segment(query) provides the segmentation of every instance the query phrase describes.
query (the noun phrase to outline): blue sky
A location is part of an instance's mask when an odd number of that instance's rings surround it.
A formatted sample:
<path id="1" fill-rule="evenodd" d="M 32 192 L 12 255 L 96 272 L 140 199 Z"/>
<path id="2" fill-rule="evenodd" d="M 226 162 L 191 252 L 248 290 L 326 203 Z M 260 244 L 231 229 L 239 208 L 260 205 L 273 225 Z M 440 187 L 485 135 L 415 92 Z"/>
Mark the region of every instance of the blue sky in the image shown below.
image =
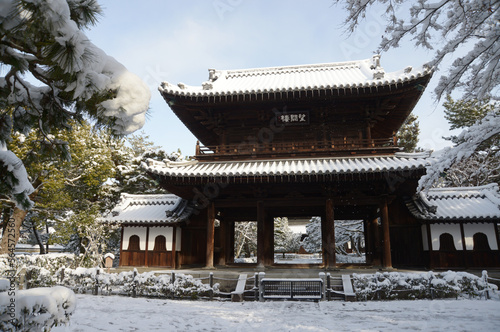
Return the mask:
<path id="1" fill-rule="evenodd" d="M 161 0 L 130 1 L 100 0 L 103 12 L 100 22 L 87 33 L 92 42 L 122 63 L 146 82 L 152 91 L 150 115 L 143 129 L 154 143 L 169 152 L 180 148 L 184 155 L 193 155 L 196 139 L 175 116 L 159 94 L 157 88 L 162 81 L 199 85 L 208 78 L 208 69 L 234 69 L 335 62 L 370 58 L 376 50 L 384 30 L 384 23 L 380 9 L 375 9 L 368 13 L 367 18 L 354 34 L 345 34 L 342 23 L 347 14 L 340 6 L 334 6 L 331 0 L 311 0 L 307 1 L 291 0 L 199 0 L 181 1 Z M 419 117 L 421 130 L 420 147 L 436 150 L 450 144 L 440 138 L 449 135 L 449 126 L 443 116 L 443 108 L 432 100 L 432 92 L 441 73 L 437 72 L 413 112 Z M 399 70 L 409 66 L 418 66 L 431 60 L 432 53 L 416 48 L 409 41 L 400 47 L 382 54 L 381 64 L 387 72 Z"/>

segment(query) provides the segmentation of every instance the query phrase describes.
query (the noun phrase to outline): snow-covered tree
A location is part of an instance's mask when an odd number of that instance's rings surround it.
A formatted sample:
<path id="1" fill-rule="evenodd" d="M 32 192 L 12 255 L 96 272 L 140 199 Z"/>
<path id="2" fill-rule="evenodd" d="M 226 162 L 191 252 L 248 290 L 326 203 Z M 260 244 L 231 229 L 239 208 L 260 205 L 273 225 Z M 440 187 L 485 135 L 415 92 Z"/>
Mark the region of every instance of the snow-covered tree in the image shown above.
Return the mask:
<path id="1" fill-rule="evenodd" d="M 398 131 L 396 135 L 398 139 L 398 146 L 403 148 L 403 152 L 415 152 L 417 147 L 418 141 L 418 136 L 420 132 L 419 124 L 417 116 L 410 114 L 405 121 L 403 125 Z"/>
<path id="2" fill-rule="evenodd" d="M 278 217 L 274 219 L 274 244 L 275 252 L 298 252 L 300 245 L 300 234 L 293 233 L 288 224 L 288 218 L 284 217 Z"/>
<path id="3" fill-rule="evenodd" d="M 322 244 L 321 221 L 321 217 L 313 217 L 307 225 L 306 223 L 306 233 L 307 235 L 302 242 L 302 245 L 305 250 L 310 253 L 317 253 L 321 252 L 322 248 Z"/>
<path id="4" fill-rule="evenodd" d="M 363 220 L 335 220 L 335 236 L 336 252 L 342 254 L 347 254 L 346 249 L 349 242 L 354 254 L 358 256 L 362 256 L 362 244 L 364 241 L 364 235 Z"/>
<path id="5" fill-rule="evenodd" d="M 499 99 L 500 67 L 500 35 L 499 31 L 500 9 L 500 2 L 486 0 L 472 1 L 442 0 L 444 1 L 424 0 L 413 2 L 382 0 L 372 0 L 364 1 L 350 0 L 342 3 L 349 14 L 345 22 L 347 30 L 352 32 L 366 16 L 366 12 L 376 4 L 384 6 L 387 25 L 378 52 L 382 52 L 397 47 L 405 37 L 411 38 L 416 46 L 434 51 L 430 65 L 438 69 L 444 58 L 454 59 L 450 69 L 441 76 L 434 92 L 437 100 L 453 91 L 463 92 L 464 99 Z M 463 131 L 458 139 L 462 142 L 452 149 L 445 150 L 439 159 L 429 166 L 426 174 L 419 183 L 419 190 L 430 187 L 439 179 L 440 175 L 454 164 L 471 156 L 483 142 L 500 133 L 500 113 L 497 111 L 489 113 L 483 118 Z M 340 0 L 334 0 L 336 4 Z"/>
<path id="6" fill-rule="evenodd" d="M 355 254 L 360 255 L 361 251 L 361 244 L 364 238 L 363 221 L 361 220 L 335 220 L 335 242 L 336 252 L 339 253 L 345 254 L 345 246 L 350 241 Z M 322 248 L 321 217 L 313 217 L 306 226 L 306 231 L 307 235 L 302 242 L 302 245 L 305 250 L 310 253 L 316 253 L 321 252 Z"/>
<path id="7" fill-rule="evenodd" d="M 119 142 L 115 151 L 113 159 L 115 160 L 116 170 L 115 180 L 120 193 L 123 192 L 133 194 L 148 194 L 165 193 L 164 189 L 160 187 L 157 181 L 149 176 L 141 167 L 141 163 L 147 159 L 152 159 L 160 161 L 166 160 L 179 161 L 183 159 L 180 150 L 168 154 L 162 149 L 149 140 L 149 136 L 142 132 L 135 134 L 125 137 L 123 141 Z"/>
<path id="8" fill-rule="evenodd" d="M 46 143 L 39 131 L 33 130 L 27 135 L 16 133 L 12 134 L 12 140 L 9 145 L 10 150 L 20 156 L 30 175 L 36 190 L 31 196 L 35 206 L 29 211 L 23 210 L 16 206 L 14 201 L 10 200 L 7 195 L 0 195 L 2 208 L 1 215 L 7 215 L 15 220 L 16 235 L 20 234 L 21 225 L 24 221 L 29 222 L 29 226 L 35 234 L 40 227 L 44 227 L 48 220 L 64 221 L 69 211 L 87 210 L 96 203 L 101 210 L 105 208 L 103 197 L 103 184 L 114 175 L 114 166 L 111 159 L 111 150 L 107 142 L 112 137 L 106 134 L 107 131 L 94 129 L 87 123 L 78 124 L 72 123 L 73 130 L 71 131 L 53 129 L 49 134 L 52 139 L 67 142 L 70 159 L 62 158 L 56 154 L 51 145 Z M 1 242 L 0 247 L 0 252 L 7 250 L 6 242 Z M 7 237 L 3 237 L 2 241 L 8 241 Z"/>
<path id="9" fill-rule="evenodd" d="M 84 30 L 95 24 L 101 11 L 99 4 L 94 0 L 35 0 L 31 1 L 5 0 L 0 3 L 0 63 L 2 67 L 0 82 L 0 168 L 2 172 L 1 193 L 9 195 L 21 208 L 28 209 L 31 204 L 28 197 L 34 190 L 27 180 L 27 174 L 20 159 L 6 147 L 12 132 L 28 133 L 32 130 L 38 130 L 42 135 L 44 141 L 64 152 L 67 145 L 50 136 L 51 129 L 55 128 L 71 130 L 71 120 L 90 119 L 100 126 L 107 126 L 117 135 L 129 134 L 143 126 L 150 99 L 150 92 L 146 84 L 135 75 L 127 71 L 125 67 L 96 46 L 86 37 Z"/>
<path id="10" fill-rule="evenodd" d="M 446 171 L 444 179 L 439 185 L 457 187 L 486 185 L 493 182 L 500 183 L 500 160 L 499 156 L 500 148 L 500 134 L 496 134 L 489 139 L 482 141 L 470 157 L 464 158 L 460 161 L 454 164 Z M 470 127 L 482 119 L 489 113 L 494 112 L 498 112 L 498 104 L 489 100 L 453 100 L 451 96 L 447 96 L 447 100 L 443 105 L 445 108 L 445 117 L 450 124 L 451 129 L 462 129 Z M 464 143 L 455 136 L 448 138 L 456 144 Z"/>
<path id="11" fill-rule="evenodd" d="M 438 99 L 458 88 L 463 88 L 467 99 L 473 98 L 482 99 L 486 97 L 498 97 L 498 88 L 500 81 L 500 36 L 498 22 L 500 18 L 500 5 L 498 1 L 485 0 L 471 1 L 445 0 L 440 1 L 430 0 L 421 0 L 413 2 L 398 0 L 368 0 L 364 1 L 354 0 L 345 1 L 334 0 L 335 3 L 342 3 L 348 14 L 345 24 L 347 30 L 353 32 L 361 21 L 366 17 L 366 12 L 378 3 L 385 8 L 386 29 L 378 51 L 382 52 L 399 46 L 401 41 L 407 37 L 412 39 L 415 45 L 435 52 L 430 65 L 437 68 L 446 56 L 454 60 L 448 72 L 441 76 L 435 91 L 436 98 Z M 461 55 L 457 50 L 465 51 L 465 55 Z"/>
<path id="12" fill-rule="evenodd" d="M 250 258 L 251 254 L 257 254 L 257 223 L 252 221 L 248 222 L 235 222 L 235 258 L 239 258 L 243 255 Z"/>

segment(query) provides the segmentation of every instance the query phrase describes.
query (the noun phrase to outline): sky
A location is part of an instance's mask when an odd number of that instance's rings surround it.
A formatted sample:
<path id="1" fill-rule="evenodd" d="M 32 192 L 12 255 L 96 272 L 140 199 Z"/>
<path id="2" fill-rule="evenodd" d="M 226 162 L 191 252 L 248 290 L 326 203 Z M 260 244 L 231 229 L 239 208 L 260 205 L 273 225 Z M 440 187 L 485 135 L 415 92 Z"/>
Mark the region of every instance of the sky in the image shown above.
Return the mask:
<path id="1" fill-rule="evenodd" d="M 150 140 L 168 152 L 179 150 L 186 156 L 194 154 L 196 139 L 177 118 L 164 101 L 157 89 L 163 80 L 176 85 L 180 82 L 197 86 L 208 79 L 208 69 L 236 69 L 337 62 L 371 58 L 376 51 L 384 30 L 385 22 L 382 18 L 381 8 L 375 8 L 369 12 L 366 19 L 353 34 L 346 33 L 342 24 L 347 14 L 341 6 L 336 5 L 330 0 L 196 0 L 184 1 L 160 0 L 132 1 L 100 0 L 103 12 L 100 22 L 86 33 L 92 42 L 119 61 L 148 84 L 152 93 L 150 111 L 143 130 Z M 441 137 L 450 135 L 449 126 L 443 115 L 443 107 L 433 99 L 433 91 L 442 72 L 437 71 L 413 112 L 419 119 L 421 132 L 419 146 L 426 149 L 436 150 L 451 145 Z M 409 66 L 417 67 L 431 60 L 432 52 L 415 48 L 410 40 L 397 48 L 381 54 L 381 64 L 386 72 L 400 70 Z"/>

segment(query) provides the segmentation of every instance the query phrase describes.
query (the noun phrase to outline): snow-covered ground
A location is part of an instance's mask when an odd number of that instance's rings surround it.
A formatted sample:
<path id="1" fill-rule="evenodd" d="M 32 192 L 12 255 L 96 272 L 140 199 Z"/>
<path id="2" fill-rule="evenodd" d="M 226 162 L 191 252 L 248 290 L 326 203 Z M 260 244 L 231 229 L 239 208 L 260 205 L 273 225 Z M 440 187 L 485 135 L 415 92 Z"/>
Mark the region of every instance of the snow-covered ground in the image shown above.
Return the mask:
<path id="1" fill-rule="evenodd" d="M 245 302 L 241 303 L 150 299 L 106 296 L 77 295 L 77 308 L 70 320 L 70 325 L 65 327 L 56 327 L 51 331 L 225 331 L 403 331 L 498 331 L 500 324 L 500 303 L 499 299 L 487 300 L 439 300 L 350 302 Z"/>

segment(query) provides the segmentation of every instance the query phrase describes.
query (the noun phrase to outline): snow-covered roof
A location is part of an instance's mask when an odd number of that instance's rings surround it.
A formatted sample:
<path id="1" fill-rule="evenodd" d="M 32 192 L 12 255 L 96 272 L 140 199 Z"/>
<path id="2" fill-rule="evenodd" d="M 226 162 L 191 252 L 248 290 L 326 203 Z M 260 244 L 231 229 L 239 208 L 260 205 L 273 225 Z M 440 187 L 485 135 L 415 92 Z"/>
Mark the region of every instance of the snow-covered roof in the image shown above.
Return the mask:
<path id="1" fill-rule="evenodd" d="M 189 205 L 187 201 L 175 195 L 171 194 L 143 195 L 122 194 L 120 202 L 111 213 L 101 219 L 103 222 L 122 223 L 173 223 L 185 220 L 191 215 L 193 208 Z"/>
<path id="2" fill-rule="evenodd" d="M 428 153 L 409 154 L 405 153 L 397 153 L 393 155 L 379 156 L 314 158 L 261 160 L 229 161 L 213 161 L 199 162 L 195 160 L 182 163 L 160 162 L 150 159 L 142 166 L 149 172 L 163 176 L 185 178 L 189 177 L 204 178 L 274 176 L 317 175 L 364 173 L 380 173 L 392 171 L 404 171 L 422 169 L 429 164 Z"/>
<path id="3" fill-rule="evenodd" d="M 414 80 L 432 73 L 432 69 L 425 65 L 416 68 L 408 67 L 399 71 L 386 73 L 380 65 L 380 56 L 375 54 L 372 58 L 363 60 L 320 64 L 274 67 L 234 70 L 221 70 L 209 69 L 209 79 L 200 86 L 190 86 L 182 83 L 172 84 L 164 81 L 158 89 L 165 95 L 179 95 L 196 97 L 207 96 L 236 95 L 322 89 L 333 89 L 337 90 L 387 86 Z"/>
<path id="4" fill-rule="evenodd" d="M 500 219 L 500 194 L 498 184 L 490 184 L 485 186 L 473 187 L 443 188 L 434 188 L 425 193 L 421 192 L 411 200 L 406 203 L 413 215 L 420 219 L 427 220 L 441 220 L 445 221 L 479 219 Z"/>

